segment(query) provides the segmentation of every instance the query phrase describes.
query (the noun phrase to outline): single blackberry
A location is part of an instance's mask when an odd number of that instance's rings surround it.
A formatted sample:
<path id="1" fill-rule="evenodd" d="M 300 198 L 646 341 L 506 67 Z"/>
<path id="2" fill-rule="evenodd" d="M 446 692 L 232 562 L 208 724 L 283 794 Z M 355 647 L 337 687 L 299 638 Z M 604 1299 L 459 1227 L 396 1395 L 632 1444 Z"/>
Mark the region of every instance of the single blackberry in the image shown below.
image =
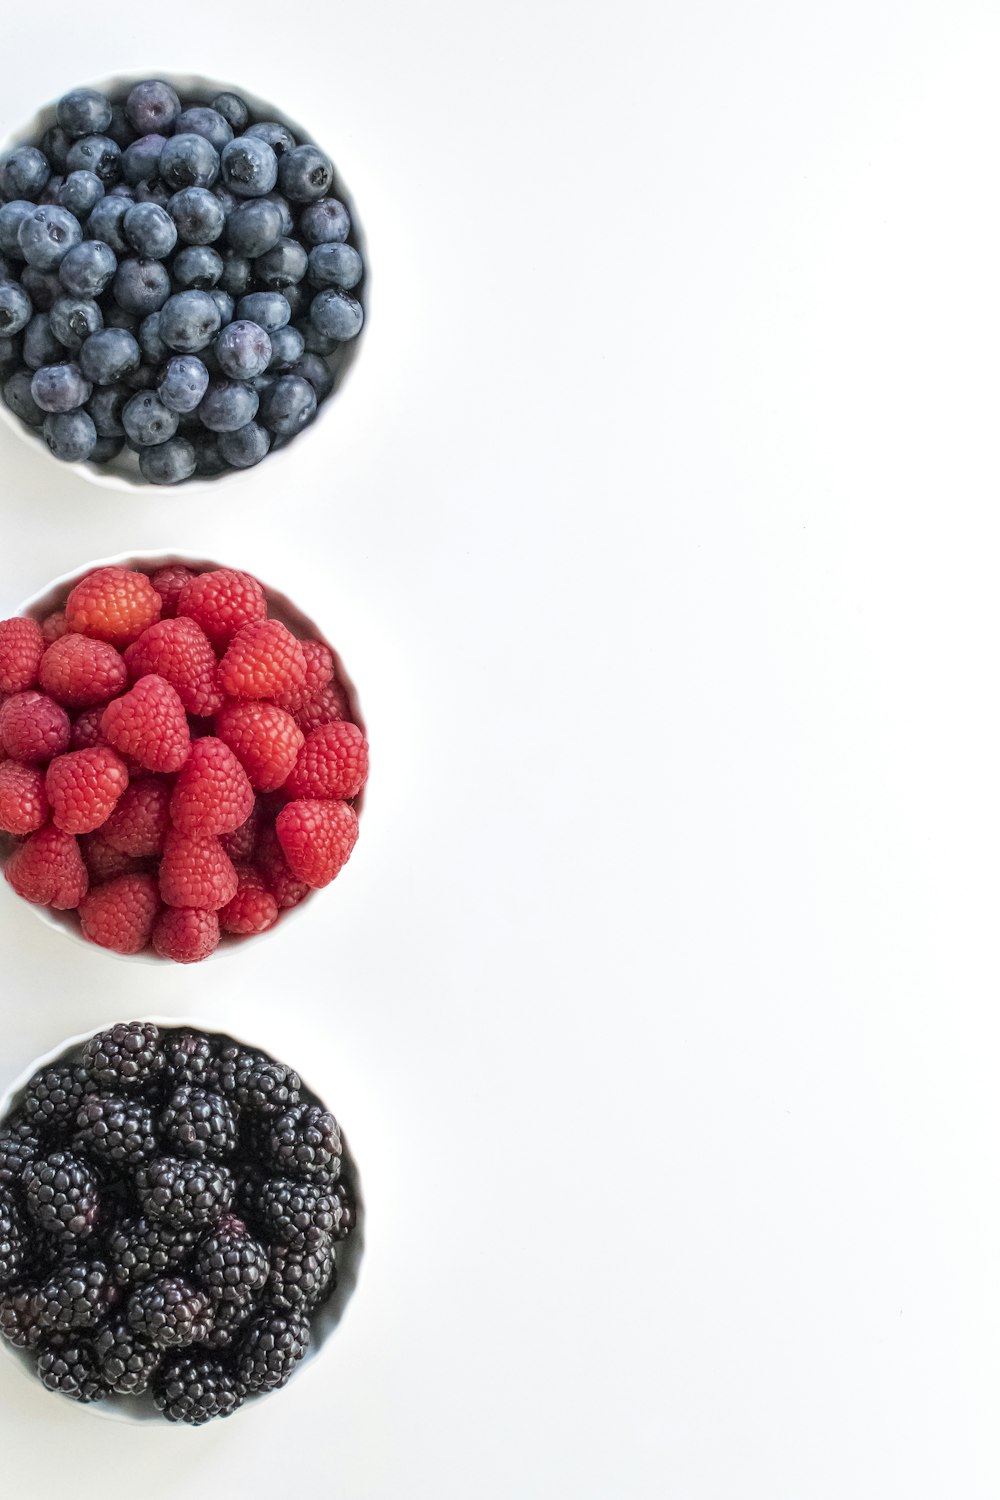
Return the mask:
<path id="1" fill-rule="evenodd" d="M 148 1389 L 162 1358 L 161 1351 L 146 1343 L 120 1318 L 105 1324 L 94 1336 L 93 1343 L 100 1377 L 109 1390 L 126 1395 L 143 1395 Z"/>
<path id="2" fill-rule="evenodd" d="M 205 1349 L 224 1350 L 232 1348 L 250 1317 L 260 1309 L 255 1302 L 251 1301 L 244 1304 L 233 1302 L 219 1302 L 214 1306 L 212 1327 L 204 1344 Z"/>
<path id="3" fill-rule="evenodd" d="M 237 1410 L 243 1402 L 243 1394 L 233 1376 L 219 1359 L 205 1358 L 201 1353 L 178 1355 L 165 1362 L 154 1381 L 154 1399 L 156 1407 L 168 1421 L 200 1425 L 215 1418 L 225 1418 Z"/>
<path id="4" fill-rule="evenodd" d="M 299 1103 L 301 1080 L 294 1070 L 252 1050 L 232 1044 L 222 1049 L 219 1058 L 219 1087 L 222 1093 L 233 1100 L 238 1107 L 255 1115 L 270 1116 Z"/>
<path id="5" fill-rule="evenodd" d="M 269 1178 L 262 1183 L 254 1206 L 256 1215 L 267 1239 L 296 1249 L 313 1248 L 336 1231 L 341 1205 L 336 1192 L 319 1184 L 295 1182 L 281 1178 Z"/>
<path id="6" fill-rule="evenodd" d="M 229 1209 L 233 1194 L 233 1178 L 228 1168 L 218 1163 L 162 1156 L 139 1168 L 136 1177 L 136 1190 L 140 1206 L 146 1215 L 183 1225 L 213 1222 Z"/>
<path id="7" fill-rule="evenodd" d="M 13 1195 L 4 1188 L 0 1188 L 0 1286 L 6 1286 L 15 1281 L 22 1272 L 29 1257 L 29 1240 L 27 1226 L 20 1208 Z"/>
<path id="8" fill-rule="evenodd" d="M 218 1159 L 233 1155 L 238 1145 L 236 1113 L 226 1098 L 219 1094 L 184 1086 L 173 1093 L 160 1117 L 160 1129 L 166 1146 L 186 1156 Z"/>
<path id="9" fill-rule="evenodd" d="M 6 1120 L 0 1130 L 0 1186 L 20 1183 L 24 1168 L 39 1152 L 41 1143 L 36 1128 L 23 1118 Z"/>
<path id="10" fill-rule="evenodd" d="M 176 1225 L 167 1221 L 132 1216 L 121 1219 L 108 1236 L 107 1246 L 115 1279 L 120 1285 L 136 1285 L 182 1268 L 190 1258 L 198 1232 L 196 1227 Z"/>
<path id="11" fill-rule="evenodd" d="M 129 1092 L 148 1086 L 156 1080 L 165 1063 L 165 1057 L 160 1048 L 160 1032 L 152 1022 L 133 1022 L 118 1024 L 92 1037 L 83 1047 L 83 1063 L 88 1076 L 99 1089 Z"/>
<path id="12" fill-rule="evenodd" d="M 267 1141 L 267 1154 L 276 1173 L 286 1177 L 313 1180 L 329 1184 L 335 1182 L 341 1170 L 342 1141 L 336 1120 L 330 1112 L 306 1103 L 300 1103 L 276 1115 L 271 1121 Z"/>
<path id="13" fill-rule="evenodd" d="M 187 1030 L 180 1030 L 166 1033 L 162 1048 L 165 1060 L 165 1076 L 168 1092 L 185 1086 L 214 1092 L 218 1090 L 219 1070 L 215 1044 L 203 1033 Z"/>
<path id="14" fill-rule="evenodd" d="M 41 1306 L 41 1299 L 37 1288 L 29 1285 L 20 1285 L 7 1288 L 0 1296 L 0 1334 L 15 1347 L 22 1348 L 34 1347 L 39 1341 L 43 1332 L 39 1317 Z"/>
<path id="15" fill-rule="evenodd" d="M 306 1318 L 297 1312 L 285 1312 L 266 1306 L 248 1322 L 237 1344 L 234 1357 L 234 1366 L 239 1383 L 247 1393 L 278 1389 L 288 1381 L 297 1363 L 304 1357 L 310 1341 L 310 1327 Z"/>
<path id="16" fill-rule="evenodd" d="M 336 1286 L 335 1248 L 331 1240 L 324 1240 L 312 1250 L 294 1250 L 284 1246 L 273 1246 L 271 1254 L 271 1268 L 266 1290 L 267 1301 L 282 1310 L 309 1312 L 328 1298 Z"/>
<path id="17" fill-rule="evenodd" d="M 56 1152 L 32 1161 L 25 1167 L 22 1179 L 29 1215 L 40 1230 L 68 1245 L 86 1239 L 92 1233 L 99 1213 L 98 1184 L 88 1164 L 65 1152 Z"/>
<path id="18" fill-rule="evenodd" d="M 79 1062 L 54 1064 L 37 1072 L 26 1087 L 20 1112 L 23 1119 L 37 1134 L 46 1133 L 55 1136 L 71 1132 L 76 1113 L 87 1086 L 87 1075 Z"/>
<path id="19" fill-rule="evenodd" d="M 77 1111 L 74 1144 L 77 1149 L 106 1167 L 121 1169 L 135 1166 L 154 1157 L 158 1149 L 153 1111 L 139 1099 L 87 1094 Z"/>
<path id="20" fill-rule="evenodd" d="M 189 1281 L 177 1276 L 166 1276 L 145 1283 L 134 1290 L 127 1305 L 126 1316 L 128 1327 L 140 1337 L 160 1348 L 182 1347 L 204 1340 L 208 1335 L 212 1323 L 210 1302 L 206 1293 Z"/>
<path id="21" fill-rule="evenodd" d="M 62 1332 L 95 1327 L 119 1294 L 112 1280 L 108 1265 L 102 1261 L 87 1262 L 74 1260 L 60 1264 L 52 1271 L 39 1288 L 40 1302 L 39 1320 L 44 1328 Z"/>
<path id="22" fill-rule="evenodd" d="M 229 1214 L 202 1237 L 195 1251 L 192 1266 L 194 1274 L 216 1302 L 234 1302 L 244 1305 L 252 1301 L 263 1289 L 269 1274 L 269 1259 L 264 1246 L 249 1233 L 244 1222 Z"/>
<path id="23" fill-rule="evenodd" d="M 59 1337 L 40 1352 L 37 1362 L 37 1375 L 47 1389 L 84 1403 L 102 1399 L 107 1393 L 98 1373 L 97 1360 L 92 1345 L 82 1337 Z"/>

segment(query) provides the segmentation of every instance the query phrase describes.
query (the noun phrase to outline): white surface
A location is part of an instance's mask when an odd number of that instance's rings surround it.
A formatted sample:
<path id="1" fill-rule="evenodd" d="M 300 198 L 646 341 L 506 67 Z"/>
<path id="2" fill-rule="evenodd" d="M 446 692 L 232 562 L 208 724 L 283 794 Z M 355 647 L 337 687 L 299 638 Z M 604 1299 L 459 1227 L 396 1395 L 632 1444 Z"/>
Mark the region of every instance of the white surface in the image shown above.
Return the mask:
<path id="1" fill-rule="evenodd" d="M 309 1066 L 347 1122 L 366 1186 L 369 1225 L 363 1282 L 323 1366 L 249 1424 L 118 1434 L 1 1371 L 4 1477 L 12 1493 L 101 1497 L 141 1485 L 149 1497 L 264 1496 L 275 1477 L 338 1500 L 942 1500 L 994 1500 L 1000 1486 L 1000 1269 L 998 1032 L 998 520 L 1000 12 L 980 0 L 500 6 L 369 4 L 330 11 L 327 44 L 311 46 L 307 20 L 246 2 L 261 28 L 182 3 L 189 26 L 114 0 L 92 20 L 64 2 L 11 13 L 4 115 L 26 119 L 38 100 L 116 65 L 218 70 L 282 101 L 329 143 L 358 199 L 378 271 L 368 341 L 321 456 L 306 445 L 272 494 L 266 465 L 227 503 L 108 496 L 4 440 L 2 597 L 11 602 L 83 557 L 181 540 L 272 576 L 324 621 L 358 681 L 374 748 L 372 789 L 357 853 L 324 902 L 256 961 L 176 974 L 107 964 L 4 908 L 6 1070 L 111 1011 L 194 1009 L 260 1034 Z"/>

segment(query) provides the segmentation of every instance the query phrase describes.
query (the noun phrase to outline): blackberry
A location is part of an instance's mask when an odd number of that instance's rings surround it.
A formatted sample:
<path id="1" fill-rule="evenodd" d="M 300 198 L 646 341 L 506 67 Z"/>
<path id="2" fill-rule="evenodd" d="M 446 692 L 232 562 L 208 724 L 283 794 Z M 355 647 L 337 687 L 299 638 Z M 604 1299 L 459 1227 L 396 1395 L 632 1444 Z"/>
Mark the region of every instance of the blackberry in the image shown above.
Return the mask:
<path id="1" fill-rule="evenodd" d="M 160 1348 L 182 1347 L 205 1340 L 211 1328 L 211 1307 L 207 1294 L 188 1280 L 176 1276 L 168 1276 L 147 1282 L 134 1290 L 127 1305 L 126 1316 L 128 1327 L 140 1337 Z"/>
<path id="2" fill-rule="evenodd" d="M 166 1145 L 187 1156 L 221 1158 L 234 1154 L 238 1143 L 236 1114 L 227 1100 L 220 1094 L 184 1086 L 174 1092 L 160 1117 L 160 1128 Z"/>
<path id="3" fill-rule="evenodd" d="M 272 1307 L 265 1307 L 248 1322 L 236 1346 L 234 1365 L 240 1384 L 247 1393 L 279 1389 L 288 1381 L 297 1363 L 304 1357 L 310 1341 L 310 1327 L 305 1317 L 298 1313 L 281 1311 Z"/>
<path id="4" fill-rule="evenodd" d="M 140 1207 L 147 1215 L 181 1225 L 187 1225 L 213 1222 L 229 1209 L 233 1194 L 233 1178 L 228 1168 L 218 1163 L 162 1156 L 140 1168 L 136 1175 L 136 1189 Z"/>
<path id="5" fill-rule="evenodd" d="M 166 1362 L 158 1373 L 154 1385 L 154 1399 L 156 1407 L 168 1421 L 200 1425 L 215 1418 L 225 1418 L 237 1410 L 243 1402 L 243 1394 L 233 1376 L 220 1360 L 197 1355 L 179 1355 Z"/>
<path id="6" fill-rule="evenodd" d="M 161 1351 L 146 1343 L 120 1318 L 105 1324 L 94 1337 L 93 1342 L 100 1377 L 109 1390 L 126 1395 L 143 1395 L 148 1389 L 162 1358 Z"/>
<path id="7" fill-rule="evenodd" d="M 0 1334 L 15 1347 L 22 1348 L 35 1347 L 42 1335 L 42 1326 L 40 1321 L 41 1299 L 37 1287 L 25 1285 L 18 1285 L 6 1289 L 0 1296 Z"/>
<path id="8" fill-rule="evenodd" d="M 12 1194 L 0 1187 L 0 1286 L 8 1286 L 22 1273 L 29 1255 L 28 1233 L 22 1212 Z"/>
<path id="9" fill-rule="evenodd" d="M 332 1293 L 336 1285 L 335 1247 L 330 1240 L 324 1240 L 312 1250 L 294 1250 L 284 1246 L 274 1246 L 271 1255 L 271 1269 L 266 1291 L 267 1300 L 281 1310 L 309 1312 L 326 1300 Z"/>
<path id="10" fill-rule="evenodd" d="M 136 1285 L 181 1268 L 187 1263 L 196 1240 L 196 1227 L 175 1225 L 163 1220 L 127 1217 L 122 1219 L 108 1235 L 107 1246 L 115 1279 L 120 1285 Z"/>
<path id="11" fill-rule="evenodd" d="M 184 1086 L 217 1092 L 219 1078 L 218 1063 L 215 1046 L 210 1038 L 201 1033 L 188 1030 L 180 1030 L 166 1034 L 162 1048 L 165 1061 L 165 1077 L 169 1092 Z"/>
<path id="12" fill-rule="evenodd" d="M 234 1302 L 244 1305 L 252 1301 L 265 1285 L 269 1271 L 269 1259 L 264 1246 L 251 1235 L 242 1221 L 230 1215 L 226 1217 L 202 1238 L 196 1249 L 193 1260 L 194 1273 L 215 1302 Z"/>
<path id="13" fill-rule="evenodd" d="M 253 1301 L 244 1304 L 233 1302 L 219 1302 L 214 1307 L 212 1327 L 204 1344 L 205 1349 L 224 1350 L 232 1348 L 250 1317 L 259 1309 Z"/>
<path id="14" fill-rule="evenodd" d="M 38 1155 L 40 1148 L 40 1139 L 34 1126 L 24 1119 L 6 1121 L 0 1131 L 0 1186 L 20 1182 L 25 1166 Z"/>
<path id="15" fill-rule="evenodd" d="M 219 1059 L 219 1085 L 221 1092 L 233 1100 L 238 1107 L 255 1115 L 270 1116 L 297 1104 L 300 1098 L 301 1080 L 293 1070 L 257 1052 L 232 1044 L 222 1049 Z"/>
<path id="16" fill-rule="evenodd" d="M 107 1393 L 98 1373 L 97 1359 L 92 1346 L 87 1340 L 75 1337 L 55 1340 L 39 1354 L 37 1362 L 37 1375 L 47 1389 L 84 1403 L 102 1399 Z"/>
<path id="17" fill-rule="evenodd" d="M 319 1184 L 294 1182 L 281 1178 L 269 1178 L 262 1183 L 254 1206 L 257 1217 L 269 1240 L 296 1249 L 313 1248 L 336 1232 L 341 1206 L 337 1193 Z"/>
<path id="18" fill-rule="evenodd" d="M 277 1173 L 287 1177 L 333 1183 L 339 1175 L 341 1167 L 342 1143 L 337 1122 L 331 1113 L 317 1106 L 300 1103 L 277 1114 L 271 1122 L 266 1144 L 267 1154 Z"/>
<path id="19" fill-rule="evenodd" d="M 26 1087 L 20 1113 L 24 1121 L 38 1133 L 57 1135 L 69 1133 L 87 1085 L 87 1076 L 79 1063 L 60 1064 L 44 1068 L 34 1075 Z"/>
<path id="20" fill-rule="evenodd" d="M 29 1216 L 40 1230 L 67 1245 L 88 1238 L 93 1231 L 99 1212 L 98 1189 L 97 1181 L 88 1165 L 69 1153 L 56 1152 L 29 1162 L 22 1177 Z"/>
<path id="21" fill-rule="evenodd" d="M 62 1332 L 95 1327 L 119 1293 L 112 1282 L 109 1267 L 102 1261 L 87 1262 L 74 1260 L 60 1264 L 43 1283 L 39 1290 L 39 1321 L 44 1328 Z"/>
<path id="22" fill-rule="evenodd" d="M 140 1100 L 90 1094 L 84 1097 L 76 1116 L 75 1147 L 104 1166 L 121 1169 L 135 1166 L 154 1157 L 158 1149 L 152 1110 Z"/>
<path id="23" fill-rule="evenodd" d="M 164 1055 L 160 1049 L 160 1032 L 152 1022 L 134 1022 L 118 1024 L 92 1037 L 83 1048 L 83 1063 L 88 1075 L 100 1089 L 129 1091 L 143 1087 L 155 1081 L 165 1062 Z"/>

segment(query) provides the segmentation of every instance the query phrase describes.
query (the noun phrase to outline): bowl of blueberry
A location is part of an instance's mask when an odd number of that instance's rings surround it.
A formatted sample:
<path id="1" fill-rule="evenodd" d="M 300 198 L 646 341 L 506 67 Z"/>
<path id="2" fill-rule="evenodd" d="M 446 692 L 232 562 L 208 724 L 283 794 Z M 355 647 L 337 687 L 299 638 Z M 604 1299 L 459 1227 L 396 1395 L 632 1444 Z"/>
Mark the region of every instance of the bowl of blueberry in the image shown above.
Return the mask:
<path id="1" fill-rule="evenodd" d="M 0 419 L 88 477 L 121 489 L 215 479 L 252 467 L 286 446 L 325 410 L 353 364 L 366 317 L 367 285 L 365 241 L 351 199 L 326 152 L 272 105 L 203 78 L 134 79 L 72 89 L 5 147 L 0 158 Z"/>
<path id="2" fill-rule="evenodd" d="M 121 1023 L 71 1039 L 32 1065 L 0 1099 L 0 1344 L 47 1390 L 117 1420 L 204 1424 L 278 1391 L 318 1353 L 337 1325 L 356 1284 L 362 1251 L 363 1210 L 357 1169 L 337 1120 L 294 1070 L 252 1045 L 194 1024 L 154 1019 Z"/>

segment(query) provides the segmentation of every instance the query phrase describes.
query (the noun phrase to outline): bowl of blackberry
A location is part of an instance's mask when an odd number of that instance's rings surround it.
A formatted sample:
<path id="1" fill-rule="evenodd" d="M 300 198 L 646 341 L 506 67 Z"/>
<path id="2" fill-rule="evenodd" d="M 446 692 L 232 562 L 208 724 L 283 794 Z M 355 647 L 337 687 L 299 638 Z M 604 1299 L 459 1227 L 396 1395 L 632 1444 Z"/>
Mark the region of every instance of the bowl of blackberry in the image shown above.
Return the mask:
<path id="1" fill-rule="evenodd" d="M 335 1117 L 291 1068 L 243 1041 L 190 1024 L 147 1020 L 122 1023 L 70 1040 L 37 1062 L 0 1099 L 0 1343 L 43 1388 L 117 1420 L 201 1424 L 226 1416 L 284 1387 L 317 1353 L 335 1328 L 356 1285 L 362 1249 L 363 1212 L 357 1170 Z"/>
<path id="2" fill-rule="evenodd" d="M 290 444 L 327 406 L 351 368 L 365 319 L 367 293 L 364 239 L 350 197 L 327 154 L 280 111 L 250 95 L 201 78 L 114 80 L 101 88 L 74 87 L 10 142 L 0 157 L 0 417 L 15 431 L 94 480 L 122 489 L 216 479 L 250 468 Z"/>

